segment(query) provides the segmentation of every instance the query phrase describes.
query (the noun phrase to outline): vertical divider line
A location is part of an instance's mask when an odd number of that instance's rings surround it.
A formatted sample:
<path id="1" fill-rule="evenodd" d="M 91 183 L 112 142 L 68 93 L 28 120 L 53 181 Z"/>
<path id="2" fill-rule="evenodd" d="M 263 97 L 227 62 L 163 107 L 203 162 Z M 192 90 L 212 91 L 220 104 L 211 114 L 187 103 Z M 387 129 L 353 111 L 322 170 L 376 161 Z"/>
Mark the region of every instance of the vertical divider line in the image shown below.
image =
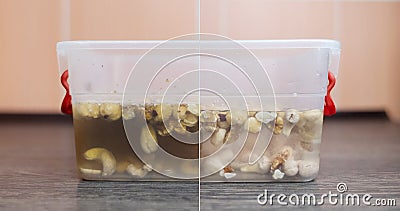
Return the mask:
<path id="1" fill-rule="evenodd" d="M 201 51 L 200 52 L 201 28 L 201 0 L 197 0 L 198 12 L 197 17 L 198 21 L 197 19 L 198 28 L 197 26 L 198 40 L 198 84 L 199 92 L 198 96 L 199 110 L 201 110 L 201 76 L 200 72 L 201 64 L 201 59 L 200 55 Z M 201 182 L 201 171 L 200 160 L 201 162 L 200 149 L 201 138 L 200 134 L 201 134 L 199 131 L 198 136 L 198 209 L 199 211 L 202 209 L 200 208 L 201 202 L 200 192 Z M 199 126 L 201 129 L 201 123 L 199 120 Z"/>

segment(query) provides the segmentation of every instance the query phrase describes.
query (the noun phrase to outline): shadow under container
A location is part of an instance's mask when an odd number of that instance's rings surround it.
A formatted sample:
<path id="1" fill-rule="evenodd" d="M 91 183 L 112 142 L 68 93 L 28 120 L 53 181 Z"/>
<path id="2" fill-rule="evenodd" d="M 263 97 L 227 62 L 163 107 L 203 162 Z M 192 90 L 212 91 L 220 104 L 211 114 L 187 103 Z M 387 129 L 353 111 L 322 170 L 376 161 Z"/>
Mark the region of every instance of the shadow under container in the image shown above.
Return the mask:
<path id="1" fill-rule="evenodd" d="M 81 177 L 87 180 L 144 180 L 153 181 L 199 179 L 212 182 L 279 182 L 284 181 L 301 182 L 313 180 L 319 172 L 319 156 L 324 114 L 334 114 L 335 109 L 329 93 L 333 86 L 337 75 L 341 44 L 332 40 L 286 40 L 200 41 L 180 40 L 167 42 L 155 41 L 65 41 L 57 44 L 60 71 L 67 93 L 63 103 L 63 112 L 73 114 L 77 163 Z"/>

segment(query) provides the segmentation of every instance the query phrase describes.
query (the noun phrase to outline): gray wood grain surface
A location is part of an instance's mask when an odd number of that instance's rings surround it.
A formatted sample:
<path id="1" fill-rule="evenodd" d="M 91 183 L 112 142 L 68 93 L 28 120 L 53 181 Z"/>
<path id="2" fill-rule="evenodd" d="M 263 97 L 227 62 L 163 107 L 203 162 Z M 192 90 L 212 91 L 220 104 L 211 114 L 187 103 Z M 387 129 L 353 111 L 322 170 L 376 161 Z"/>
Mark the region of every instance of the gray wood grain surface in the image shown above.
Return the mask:
<path id="1" fill-rule="evenodd" d="M 0 116 L 0 210 L 109 210 L 198 210 L 199 206 L 203 210 L 246 210 L 285 209 L 289 207 L 275 204 L 262 206 L 257 203 L 257 196 L 267 189 L 270 194 L 314 194 L 318 197 L 330 191 L 335 192 L 337 183 L 342 182 L 347 184 L 348 191 L 344 193 L 361 194 L 371 194 L 373 198 L 396 199 L 397 205 L 393 207 L 384 207 L 370 206 L 374 210 L 378 208 L 399 210 L 400 206 L 400 125 L 393 124 L 384 119 L 365 118 L 359 119 L 327 119 L 324 125 L 320 174 L 316 180 L 308 183 L 201 183 L 200 188 L 200 201 L 198 182 L 104 182 L 82 181 L 78 178 L 76 170 L 72 122 L 68 117 L 54 116 Z M 322 206 L 298 206 L 303 209 L 365 209 L 367 206 L 334 206 L 326 203 Z"/>

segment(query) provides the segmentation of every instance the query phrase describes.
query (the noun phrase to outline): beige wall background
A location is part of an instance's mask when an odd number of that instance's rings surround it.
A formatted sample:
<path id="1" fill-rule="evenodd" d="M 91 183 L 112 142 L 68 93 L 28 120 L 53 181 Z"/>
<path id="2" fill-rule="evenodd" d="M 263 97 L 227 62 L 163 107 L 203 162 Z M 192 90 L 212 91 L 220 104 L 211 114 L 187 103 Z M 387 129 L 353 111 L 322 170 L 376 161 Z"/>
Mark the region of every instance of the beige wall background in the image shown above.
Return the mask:
<path id="1" fill-rule="evenodd" d="M 400 121 L 400 59 L 400 1 L 342 1 L 326 0 L 317 1 L 227 0 L 201 0 L 200 31 L 224 35 L 234 39 L 271 39 L 316 38 L 336 39 L 342 42 L 342 56 L 338 83 L 333 92 L 334 98 L 339 111 L 369 111 L 386 110 L 393 120 Z M 0 113 L 59 113 L 59 108 L 64 92 L 60 87 L 55 47 L 56 42 L 64 40 L 79 40 L 120 39 L 124 40 L 145 39 L 168 39 L 175 36 L 198 31 L 198 2 L 193 0 L 171 0 L 167 1 L 151 0 L 41 0 L 34 1 L 24 0 L 0 0 Z"/>

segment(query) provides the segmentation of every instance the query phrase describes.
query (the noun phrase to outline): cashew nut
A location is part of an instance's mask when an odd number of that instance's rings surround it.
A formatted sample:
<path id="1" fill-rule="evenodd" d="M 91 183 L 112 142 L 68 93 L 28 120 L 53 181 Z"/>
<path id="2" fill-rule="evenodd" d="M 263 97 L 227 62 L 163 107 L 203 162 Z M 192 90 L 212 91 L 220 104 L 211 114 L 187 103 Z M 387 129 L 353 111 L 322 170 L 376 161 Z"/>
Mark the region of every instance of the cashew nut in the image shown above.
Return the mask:
<path id="1" fill-rule="evenodd" d="M 74 114 L 75 112 L 78 116 L 94 118 L 98 118 L 100 116 L 99 105 L 96 103 L 79 103 L 75 105 L 74 106 Z"/>
<path id="2" fill-rule="evenodd" d="M 92 148 L 86 151 L 83 155 L 86 160 L 95 160 L 102 163 L 102 174 L 103 176 L 107 176 L 111 175 L 115 172 L 116 168 L 116 160 L 113 154 L 109 151 L 107 149 L 96 147 L 97 148 Z"/>
<path id="3" fill-rule="evenodd" d="M 225 137 L 226 133 L 226 130 L 221 128 L 218 128 L 214 133 L 211 138 L 211 141 L 210 142 L 215 146 L 219 146 L 223 144 L 224 142 Z"/>
<path id="4" fill-rule="evenodd" d="M 141 178 L 145 177 L 148 173 L 149 172 L 152 170 L 149 166 L 145 165 L 143 167 L 139 168 L 132 164 L 129 164 L 126 169 L 127 173 L 128 173 L 132 176 L 136 177 Z"/>
<path id="5" fill-rule="evenodd" d="M 283 126 L 282 130 L 282 134 L 286 136 L 286 137 L 289 136 L 294 126 L 298 123 L 300 119 L 300 114 L 296 111 L 298 110 L 292 109 L 290 109 L 286 111 L 285 116 L 286 120 Z"/>
<path id="6" fill-rule="evenodd" d="M 263 124 L 254 117 L 251 117 L 247 119 L 244 125 L 244 128 L 248 130 L 249 132 L 254 133 L 258 133 L 261 129 L 262 125 Z"/>
<path id="7" fill-rule="evenodd" d="M 144 125 L 142 129 L 140 139 L 141 146 L 144 152 L 149 154 L 154 152 L 158 150 L 158 144 L 156 134 L 152 126 L 150 125 Z"/>
<path id="8" fill-rule="evenodd" d="M 124 120 L 128 120 L 132 119 L 136 117 L 135 110 L 136 110 L 136 106 L 132 105 L 126 105 L 128 106 L 124 106 L 122 112 L 122 116 Z"/>
<path id="9" fill-rule="evenodd" d="M 80 168 L 79 168 L 82 174 L 91 175 L 99 175 L 101 174 L 101 170 L 94 169 Z"/>
<path id="10" fill-rule="evenodd" d="M 121 105 L 117 103 L 104 103 L 100 105 L 100 113 L 103 117 L 105 119 L 114 121 L 115 120 L 119 119 L 121 116 Z"/>

